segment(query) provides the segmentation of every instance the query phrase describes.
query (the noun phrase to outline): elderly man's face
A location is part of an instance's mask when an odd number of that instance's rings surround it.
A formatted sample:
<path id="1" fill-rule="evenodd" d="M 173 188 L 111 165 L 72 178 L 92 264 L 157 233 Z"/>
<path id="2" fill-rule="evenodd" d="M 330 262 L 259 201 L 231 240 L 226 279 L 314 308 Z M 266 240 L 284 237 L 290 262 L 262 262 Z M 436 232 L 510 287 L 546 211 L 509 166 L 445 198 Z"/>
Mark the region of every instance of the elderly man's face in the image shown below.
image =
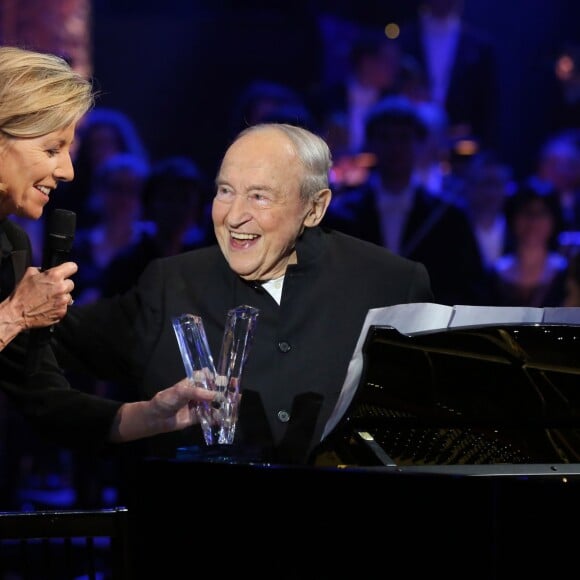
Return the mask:
<path id="1" fill-rule="evenodd" d="M 268 280 L 284 275 L 288 264 L 295 262 L 295 242 L 305 226 L 314 225 L 312 203 L 305 203 L 300 196 L 300 185 L 304 170 L 287 137 L 278 130 L 271 129 L 245 135 L 230 146 L 222 162 L 216 182 L 217 189 L 212 208 L 212 217 L 217 241 L 232 270 L 246 280 Z"/>

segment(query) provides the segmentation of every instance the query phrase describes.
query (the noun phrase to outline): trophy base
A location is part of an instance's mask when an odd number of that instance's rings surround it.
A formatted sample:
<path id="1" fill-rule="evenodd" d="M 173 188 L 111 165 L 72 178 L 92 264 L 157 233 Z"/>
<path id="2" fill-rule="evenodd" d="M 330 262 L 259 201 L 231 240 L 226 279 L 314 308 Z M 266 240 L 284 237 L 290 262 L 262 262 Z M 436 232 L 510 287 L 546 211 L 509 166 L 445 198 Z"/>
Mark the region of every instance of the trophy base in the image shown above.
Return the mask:
<path id="1" fill-rule="evenodd" d="M 193 461 L 214 463 L 245 464 L 258 464 L 269 463 L 264 451 L 261 449 L 244 446 L 240 446 L 235 444 L 218 444 L 209 446 L 197 445 L 179 447 L 176 452 L 176 459 L 182 461 Z"/>

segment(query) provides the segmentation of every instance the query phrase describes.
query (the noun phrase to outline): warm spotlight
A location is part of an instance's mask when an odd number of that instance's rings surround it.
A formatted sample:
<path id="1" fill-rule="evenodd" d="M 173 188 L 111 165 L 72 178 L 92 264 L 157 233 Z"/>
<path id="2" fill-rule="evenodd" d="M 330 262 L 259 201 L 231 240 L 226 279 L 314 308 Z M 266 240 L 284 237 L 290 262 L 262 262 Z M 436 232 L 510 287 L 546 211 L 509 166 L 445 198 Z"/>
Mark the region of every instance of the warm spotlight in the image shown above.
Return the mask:
<path id="1" fill-rule="evenodd" d="M 471 156 L 477 153 L 479 149 L 479 146 L 476 140 L 467 138 L 457 140 L 454 146 L 454 150 L 457 155 L 464 156 Z"/>
<path id="2" fill-rule="evenodd" d="M 387 24 L 384 29 L 385 35 L 388 38 L 392 40 L 397 39 L 400 33 L 400 29 L 399 25 L 393 22 Z"/>

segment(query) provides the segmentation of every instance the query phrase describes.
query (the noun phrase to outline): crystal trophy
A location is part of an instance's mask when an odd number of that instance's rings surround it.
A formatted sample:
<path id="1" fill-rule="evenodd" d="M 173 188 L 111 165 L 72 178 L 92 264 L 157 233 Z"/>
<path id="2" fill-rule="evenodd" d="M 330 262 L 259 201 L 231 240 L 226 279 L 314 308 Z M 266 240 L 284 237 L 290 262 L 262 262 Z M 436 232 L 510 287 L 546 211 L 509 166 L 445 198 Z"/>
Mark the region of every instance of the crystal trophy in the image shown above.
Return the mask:
<path id="1" fill-rule="evenodd" d="M 241 376 L 252 343 L 259 310 L 251 306 L 243 305 L 230 310 L 227 314 L 221 348 L 216 369 L 212 356 L 201 317 L 190 314 L 183 314 L 172 319 L 174 329 L 187 376 L 196 386 L 220 392 L 212 403 L 202 402 L 198 404 L 197 410 L 206 445 L 225 444 L 233 444 L 241 395 Z"/>
<path id="2" fill-rule="evenodd" d="M 172 323 L 188 379 L 196 386 L 215 391 L 215 381 L 216 373 L 212 357 L 201 317 L 190 314 L 183 314 L 172 319 Z M 206 444 L 211 445 L 218 442 L 219 437 L 219 417 L 216 413 L 217 409 L 209 402 L 200 402 L 197 406 L 197 412 Z"/>

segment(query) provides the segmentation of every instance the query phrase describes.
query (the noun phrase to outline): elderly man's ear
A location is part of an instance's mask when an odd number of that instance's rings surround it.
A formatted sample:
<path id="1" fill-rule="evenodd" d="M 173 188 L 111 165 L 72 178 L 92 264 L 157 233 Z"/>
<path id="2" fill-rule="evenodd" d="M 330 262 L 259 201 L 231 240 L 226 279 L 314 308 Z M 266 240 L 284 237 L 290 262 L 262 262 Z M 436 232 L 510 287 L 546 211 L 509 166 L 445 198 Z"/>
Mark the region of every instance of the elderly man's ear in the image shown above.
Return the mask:
<path id="1" fill-rule="evenodd" d="M 332 193 L 330 189 L 326 188 L 317 192 L 313 197 L 312 206 L 305 220 L 305 225 L 308 227 L 313 227 L 319 224 L 324 216 L 330 203 L 332 197 Z"/>

